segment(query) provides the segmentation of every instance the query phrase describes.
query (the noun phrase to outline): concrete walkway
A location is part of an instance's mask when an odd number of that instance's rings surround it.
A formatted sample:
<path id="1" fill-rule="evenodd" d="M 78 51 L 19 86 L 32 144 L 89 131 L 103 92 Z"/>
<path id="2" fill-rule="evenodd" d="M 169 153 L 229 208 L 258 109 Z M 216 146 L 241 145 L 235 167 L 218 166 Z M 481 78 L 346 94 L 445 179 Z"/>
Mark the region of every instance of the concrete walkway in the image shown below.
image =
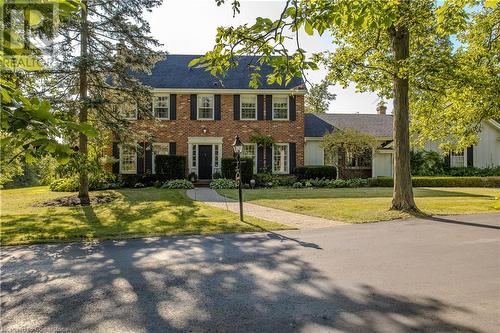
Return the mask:
<path id="1" fill-rule="evenodd" d="M 262 206 L 244 202 L 244 214 L 262 219 L 275 222 L 299 229 L 308 229 L 325 228 L 335 226 L 345 225 L 345 223 L 339 222 L 317 217 L 294 213 L 277 209 Z M 207 188 L 196 188 L 191 190 L 187 190 L 187 195 L 194 200 L 203 202 L 208 205 L 237 213 L 239 213 L 239 203 L 236 201 L 220 195 L 214 190 Z"/>

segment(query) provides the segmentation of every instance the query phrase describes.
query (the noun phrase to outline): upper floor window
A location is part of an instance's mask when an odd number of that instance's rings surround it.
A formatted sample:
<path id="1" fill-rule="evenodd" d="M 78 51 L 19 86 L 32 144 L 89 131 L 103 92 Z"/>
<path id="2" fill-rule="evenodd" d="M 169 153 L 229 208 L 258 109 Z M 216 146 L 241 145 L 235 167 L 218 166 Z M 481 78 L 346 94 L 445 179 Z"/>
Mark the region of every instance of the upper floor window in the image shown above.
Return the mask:
<path id="1" fill-rule="evenodd" d="M 465 157 L 464 150 L 463 150 L 459 152 L 455 152 L 451 151 L 450 154 L 450 167 L 453 168 L 464 167 L 465 165 Z"/>
<path id="2" fill-rule="evenodd" d="M 213 120 L 214 118 L 214 95 L 198 95 L 198 112 L 197 119 L 204 120 Z"/>
<path id="3" fill-rule="evenodd" d="M 163 95 L 161 96 L 154 96 L 153 99 L 153 113 L 155 118 L 162 119 L 169 119 L 169 96 L 167 95 Z"/>
<path id="4" fill-rule="evenodd" d="M 136 120 L 137 118 L 137 105 L 134 103 L 124 103 L 120 105 L 114 105 L 113 110 L 118 112 L 124 119 L 131 120 Z"/>
<path id="5" fill-rule="evenodd" d="M 136 148 L 128 145 L 122 145 L 120 148 L 120 173 L 125 174 L 135 174 L 137 171 L 137 152 Z"/>
<path id="6" fill-rule="evenodd" d="M 289 173 L 289 145 L 285 143 L 278 143 L 273 146 L 272 154 L 273 160 L 273 173 L 278 173 L 285 174 Z"/>
<path id="7" fill-rule="evenodd" d="M 253 168 L 255 173 L 257 170 L 257 144 L 253 143 L 248 143 L 250 144 L 244 144 L 243 149 L 241 156 L 244 158 L 251 158 L 253 161 Z"/>
<path id="8" fill-rule="evenodd" d="M 288 118 L 289 104 L 288 105 L 289 100 L 288 96 L 273 96 L 272 105 L 273 109 L 272 115 L 273 113 L 273 119 L 282 120 L 287 120 Z"/>
<path id="9" fill-rule="evenodd" d="M 240 100 L 241 119 L 246 120 L 253 120 L 257 119 L 257 96 L 255 95 L 241 95 Z"/>

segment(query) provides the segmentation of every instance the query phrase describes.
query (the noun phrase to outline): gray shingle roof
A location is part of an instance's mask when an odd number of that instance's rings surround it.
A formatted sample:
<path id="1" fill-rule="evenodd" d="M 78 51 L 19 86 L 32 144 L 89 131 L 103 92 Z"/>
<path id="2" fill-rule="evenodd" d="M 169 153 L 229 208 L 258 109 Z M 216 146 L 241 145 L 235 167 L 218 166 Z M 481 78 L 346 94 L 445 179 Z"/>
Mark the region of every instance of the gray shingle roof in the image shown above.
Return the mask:
<path id="1" fill-rule="evenodd" d="M 165 59 L 156 63 L 151 74 L 136 74 L 136 77 L 145 85 L 155 88 L 207 89 L 249 89 L 248 84 L 250 80 L 251 69 L 247 66 L 251 63 L 256 63 L 257 58 L 250 56 L 243 56 L 239 57 L 238 65 L 236 68 L 229 70 L 224 78 L 216 78 L 203 68 L 188 67 L 189 61 L 202 55 L 167 55 Z M 295 78 L 286 86 L 281 86 L 277 84 L 268 85 L 266 82 L 266 75 L 272 72 L 271 66 L 262 66 L 260 73 L 261 75 L 261 85 L 258 89 L 281 89 L 286 90 L 302 86 L 304 82 L 302 78 Z"/>
<path id="2" fill-rule="evenodd" d="M 340 129 L 345 129 L 349 128 L 357 130 L 361 132 L 370 134 L 376 137 L 392 137 L 392 115 L 368 114 L 327 114 L 305 113 L 305 137 L 322 137 L 325 133 L 330 132 L 335 128 Z"/>

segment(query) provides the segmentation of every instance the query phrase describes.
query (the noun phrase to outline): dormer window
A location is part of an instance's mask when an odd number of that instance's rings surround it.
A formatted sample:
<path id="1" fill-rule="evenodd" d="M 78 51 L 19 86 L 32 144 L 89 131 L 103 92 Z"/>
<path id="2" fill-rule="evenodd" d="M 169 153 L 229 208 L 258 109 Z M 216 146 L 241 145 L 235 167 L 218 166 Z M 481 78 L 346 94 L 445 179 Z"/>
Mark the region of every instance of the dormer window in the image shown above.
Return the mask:
<path id="1" fill-rule="evenodd" d="M 169 119 L 169 95 L 162 95 L 158 96 L 154 96 L 153 99 L 153 114 L 155 118 L 160 119 Z"/>

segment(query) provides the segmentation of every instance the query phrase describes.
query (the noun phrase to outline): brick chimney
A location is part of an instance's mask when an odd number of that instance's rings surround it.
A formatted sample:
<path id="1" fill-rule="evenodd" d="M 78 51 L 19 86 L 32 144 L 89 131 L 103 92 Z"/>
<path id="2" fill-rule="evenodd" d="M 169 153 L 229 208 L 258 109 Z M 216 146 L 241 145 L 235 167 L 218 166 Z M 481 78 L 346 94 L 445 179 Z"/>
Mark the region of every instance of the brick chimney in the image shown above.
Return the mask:
<path id="1" fill-rule="evenodd" d="M 377 114 L 384 115 L 386 114 L 387 108 L 385 105 L 379 105 L 378 107 L 377 105 L 376 111 L 377 109 Z"/>

